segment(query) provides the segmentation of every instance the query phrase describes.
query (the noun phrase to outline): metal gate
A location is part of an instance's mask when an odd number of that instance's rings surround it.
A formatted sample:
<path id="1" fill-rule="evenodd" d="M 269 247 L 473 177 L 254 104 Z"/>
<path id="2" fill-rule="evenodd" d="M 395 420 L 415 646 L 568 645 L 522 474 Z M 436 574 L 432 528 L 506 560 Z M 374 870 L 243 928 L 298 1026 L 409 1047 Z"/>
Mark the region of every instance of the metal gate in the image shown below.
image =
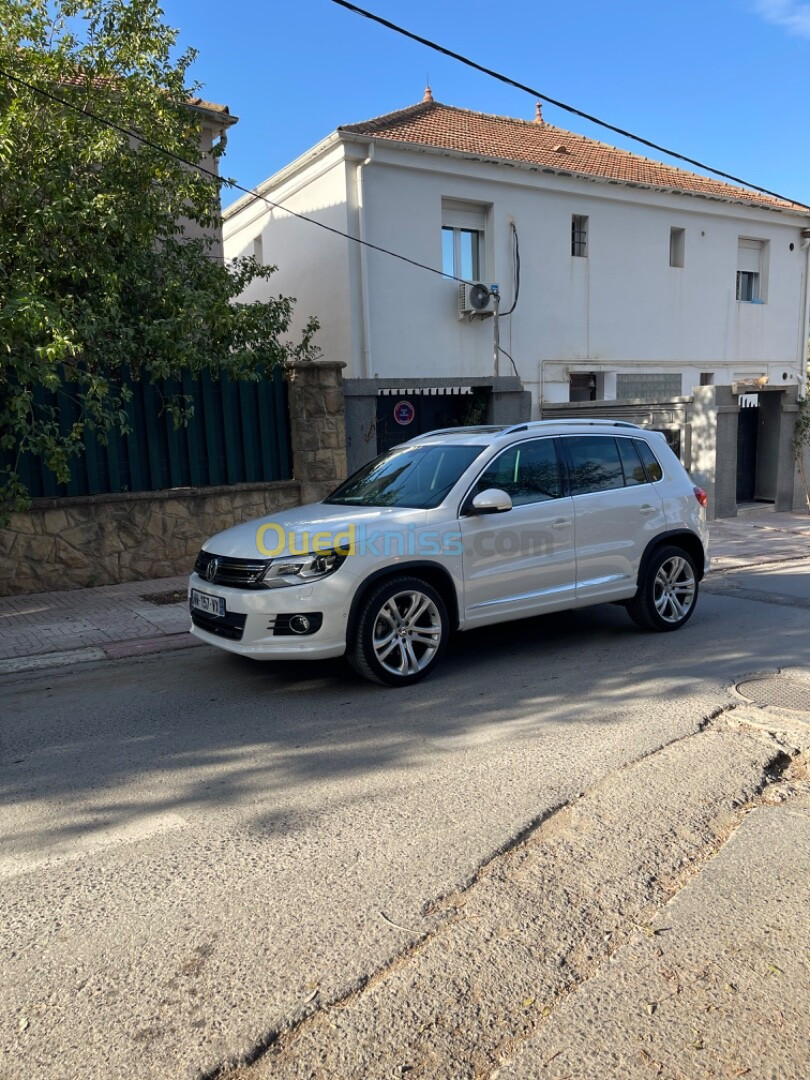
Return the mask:
<path id="1" fill-rule="evenodd" d="M 481 423 L 485 421 L 488 391 L 484 388 L 462 387 L 432 387 L 428 388 L 386 389 L 380 391 L 377 398 L 377 452 L 381 453 L 416 436 L 435 429 Z"/>

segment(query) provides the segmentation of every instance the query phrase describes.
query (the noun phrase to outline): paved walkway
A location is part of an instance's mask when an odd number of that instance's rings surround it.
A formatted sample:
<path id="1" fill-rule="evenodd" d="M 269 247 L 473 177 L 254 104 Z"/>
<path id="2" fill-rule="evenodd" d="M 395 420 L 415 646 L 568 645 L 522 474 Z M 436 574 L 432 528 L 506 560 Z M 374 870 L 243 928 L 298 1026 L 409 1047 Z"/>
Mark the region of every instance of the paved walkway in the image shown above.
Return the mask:
<path id="1" fill-rule="evenodd" d="M 186 606 L 186 575 L 117 585 L 0 598 L 0 674 L 40 667 L 127 656 L 190 647 L 201 644 L 187 633 L 189 622 Z M 710 525 L 712 573 L 810 557 L 810 515 L 803 512 L 781 513 L 757 512 L 733 519 L 718 520 Z"/>

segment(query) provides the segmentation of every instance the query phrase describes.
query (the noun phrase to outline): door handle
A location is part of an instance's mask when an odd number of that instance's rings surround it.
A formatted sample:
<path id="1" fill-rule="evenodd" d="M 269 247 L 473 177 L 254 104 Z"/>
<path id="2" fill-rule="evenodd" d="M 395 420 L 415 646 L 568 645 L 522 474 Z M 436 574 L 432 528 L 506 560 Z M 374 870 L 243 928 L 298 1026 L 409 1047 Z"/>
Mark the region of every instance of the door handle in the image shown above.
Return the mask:
<path id="1" fill-rule="evenodd" d="M 566 528 L 571 526 L 571 519 L 557 519 L 552 523 L 552 528 L 557 529 L 561 529 Z"/>
<path id="2" fill-rule="evenodd" d="M 639 509 L 639 513 L 646 515 L 656 513 L 658 508 L 650 504 L 643 504 Z"/>

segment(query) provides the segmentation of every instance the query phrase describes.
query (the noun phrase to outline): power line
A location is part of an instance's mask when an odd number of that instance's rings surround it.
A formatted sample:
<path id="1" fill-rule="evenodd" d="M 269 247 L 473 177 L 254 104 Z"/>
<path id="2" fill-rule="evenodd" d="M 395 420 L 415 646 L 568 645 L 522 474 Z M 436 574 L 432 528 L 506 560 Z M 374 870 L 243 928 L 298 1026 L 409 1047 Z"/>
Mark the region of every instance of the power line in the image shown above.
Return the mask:
<path id="1" fill-rule="evenodd" d="M 364 247 L 381 253 L 413 266 L 430 272 L 447 280 L 468 283 L 466 279 L 458 277 L 368 241 L 359 238 L 282 205 L 253 189 L 247 188 L 231 178 L 225 177 L 158 144 L 130 129 L 97 114 L 85 107 L 77 105 L 20 77 L 0 68 L 0 76 L 40 96 L 75 112 L 84 118 L 92 120 L 135 140 L 144 145 L 183 165 L 190 167 L 233 189 L 238 190 L 276 209 Z"/>
<path id="2" fill-rule="evenodd" d="M 803 209 L 810 210 L 810 206 L 761 186 L 749 182 L 660 145 L 551 97 L 490 68 L 484 66 L 459 53 L 449 49 L 345 0 L 330 0 L 335 4 L 364 17 L 422 45 L 528 94 L 547 103 L 654 150 L 747 188 L 792 204 Z"/>

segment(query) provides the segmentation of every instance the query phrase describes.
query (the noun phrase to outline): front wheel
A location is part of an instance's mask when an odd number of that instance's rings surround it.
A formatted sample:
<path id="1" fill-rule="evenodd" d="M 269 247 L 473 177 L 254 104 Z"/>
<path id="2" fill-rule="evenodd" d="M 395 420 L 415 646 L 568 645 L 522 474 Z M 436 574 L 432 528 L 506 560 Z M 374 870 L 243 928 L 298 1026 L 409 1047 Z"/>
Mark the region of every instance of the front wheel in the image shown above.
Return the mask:
<path id="1" fill-rule="evenodd" d="M 386 582 L 371 593 L 364 603 L 358 621 L 356 635 L 347 655 L 350 663 L 363 676 L 373 681 L 395 686 L 410 685 L 425 677 L 437 663 L 447 644 L 449 625 L 446 606 L 441 596 L 432 586 L 417 578 L 399 577 Z"/>
<path id="2" fill-rule="evenodd" d="M 670 631 L 678 629 L 686 623 L 694 611 L 698 595 L 698 582 L 696 568 L 691 556 L 682 549 L 669 546 L 660 549 L 652 555 L 635 597 L 627 603 L 628 614 L 641 628 L 659 631 Z"/>

